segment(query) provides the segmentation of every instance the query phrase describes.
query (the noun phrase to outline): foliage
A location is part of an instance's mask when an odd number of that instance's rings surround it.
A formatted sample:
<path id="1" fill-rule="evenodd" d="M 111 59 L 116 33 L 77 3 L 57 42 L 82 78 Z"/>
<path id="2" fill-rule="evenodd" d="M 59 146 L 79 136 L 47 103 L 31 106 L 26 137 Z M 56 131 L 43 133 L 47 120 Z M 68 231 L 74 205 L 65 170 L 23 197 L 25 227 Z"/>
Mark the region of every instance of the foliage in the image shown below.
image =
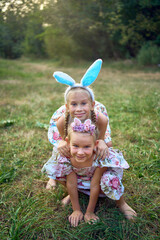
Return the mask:
<path id="1" fill-rule="evenodd" d="M 44 30 L 43 27 L 43 19 L 39 13 L 40 12 L 38 12 L 28 16 L 28 20 L 26 24 L 26 29 L 23 44 L 23 51 L 24 55 L 29 56 L 33 56 L 37 57 L 44 56 L 45 54 L 43 35 Z"/>
<path id="2" fill-rule="evenodd" d="M 26 54 L 31 53 L 37 56 L 44 54 L 43 43 L 42 39 L 40 39 L 40 35 L 43 31 L 42 26 L 43 21 L 40 15 L 39 3 L 33 0 L 25 1 L 13 1 L 10 3 L 3 1 L 1 3 L 3 9 L 8 6 L 5 11 L 1 11 L 2 15 L 0 19 L 0 28 L 1 32 L 0 43 L 0 56 L 6 58 L 18 58 L 24 53 Z"/>
<path id="3" fill-rule="evenodd" d="M 17 58 L 23 54 L 37 56 L 35 57 L 43 56 L 56 59 L 70 58 L 88 59 L 104 58 L 102 59 L 114 58 L 114 59 L 135 57 L 138 53 L 142 46 L 151 41 L 156 45 L 160 47 L 160 4 L 158 0 L 135 0 L 131 1 L 123 0 L 89 0 L 87 1 L 83 0 L 79 1 L 75 0 L 60 0 L 56 1 L 50 0 L 20 0 L 18 1 L 14 0 L 9 2 L 2 0 L 0 4 L 2 8 L 0 19 L 0 28 L 1 32 L 0 43 L 0 56 L 8 58 Z"/>
<path id="4" fill-rule="evenodd" d="M 71 212 L 71 204 L 65 208 L 61 208 L 61 200 L 66 194 L 65 189 L 58 185 L 56 191 L 49 191 L 44 188 L 48 179 L 41 172 L 42 165 L 51 157 L 52 147 L 47 138 L 47 127 L 53 112 L 64 103 L 63 95 L 65 87 L 53 80 L 52 74 L 57 69 L 58 62 L 39 60 L 35 61 L 24 58 L 17 60 L 8 60 L 0 59 L 0 102 L 1 108 L 0 117 L 1 149 L 0 166 L 1 214 L 0 239 L 6 240 L 11 239 L 57 239 L 61 240 L 65 239 L 92 240 L 96 239 L 149 240 L 159 240 L 159 231 L 158 227 L 159 219 L 159 144 L 159 89 L 160 69 L 156 66 L 141 67 L 131 60 L 115 62 L 105 61 L 101 72 L 93 87 L 96 99 L 104 104 L 108 111 L 112 133 L 113 146 L 121 150 L 129 164 L 130 168 L 124 172 L 123 181 L 125 188 L 125 198 L 128 204 L 137 211 L 138 217 L 135 223 L 128 222 L 115 206 L 113 201 L 106 199 L 99 199 L 96 209 L 96 213 L 100 218 L 100 222 L 93 225 L 82 223 L 77 228 L 72 228 L 68 221 L 68 216 Z M 91 62 L 82 62 L 78 65 L 76 61 L 73 66 L 58 68 L 79 80 Z M 81 193 L 80 198 L 80 204 L 84 213 L 89 198 Z"/>
<path id="5" fill-rule="evenodd" d="M 59 28 L 46 27 L 44 34 L 44 38 L 46 50 L 48 56 L 53 59 L 63 59 L 65 56 L 72 57 L 76 55 L 76 51 L 77 51 L 75 47 L 74 41 Z"/>
<path id="6" fill-rule="evenodd" d="M 81 47 L 84 54 L 83 57 L 87 59 L 101 57 L 106 59 L 112 57 L 116 58 L 136 55 L 139 48 L 148 40 L 156 40 L 159 35 L 160 23 L 159 14 L 160 16 L 160 5 L 158 1 L 124 1 L 120 0 L 116 1 L 108 1 L 110 0 L 102 1 L 98 0 L 94 1 L 93 0 L 85 1 L 67 0 L 67 5 L 65 0 L 60 0 L 55 3 L 49 0 L 49 4 L 45 11 L 46 21 L 47 22 L 54 26 L 55 25 L 64 30 L 64 33 L 72 37 L 75 42 Z"/>
<path id="7" fill-rule="evenodd" d="M 160 64 L 160 47 L 157 46 L 152 43 L 145 43 L 147 44 L 143 45 L 139 52 L 137 56 L 138 63 L 142 65 L 151 65 L 158 64 L 156 65 Z"/>

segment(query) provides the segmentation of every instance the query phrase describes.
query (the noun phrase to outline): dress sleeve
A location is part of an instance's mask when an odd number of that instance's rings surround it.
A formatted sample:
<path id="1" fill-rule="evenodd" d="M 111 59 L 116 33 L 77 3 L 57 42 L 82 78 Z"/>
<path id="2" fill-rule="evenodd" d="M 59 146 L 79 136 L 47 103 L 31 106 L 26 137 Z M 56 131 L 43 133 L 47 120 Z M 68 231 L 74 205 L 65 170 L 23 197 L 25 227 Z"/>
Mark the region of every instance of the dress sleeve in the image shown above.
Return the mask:
<path id="1" fill-rule="evenodd" d="M 95 110 L 96 112 L 100 112 L 106 116 L 108 120 L 108 123 L 107 128 L 105 133 L 105 137 L 104 141 L 107 143 L 111 141 L 112 141 L 111 136 L 111 130 L 109 124 L 109 117 L 106 109 L 105 106 L 101 103 L 97 101 L 95 101 Z"/>
<path id="2" fill-rule="evenodd" d="M 59 118 L 63 115 L 64 115 L 66 110 L 65 105 L 62 106 L 57 110 L 54 112 L 51 118 L 49 127 L 48 132 L 48 138 L 51 144 L 52 144 L 56 147 L 57 147 L 60 140 L 62 140 L 62 139 L 57 128 L 56 123 Z"/>
<path id="3" fill-rule="evenodd" d="M 44 165 L 41 171 L 45 174 L 50 178 L 56 179 L 65 177 L 65 176 L 70 174 L 73 170 L 70 160 L 71 159 L 65 158 L 67 157 L 62 157 L 61 155 L 57 153 L 57 149 L 55 148 L 53 148 L 52 156 L 51 157 Z"/>
<path id="4" fill-rule="evenodd" d="M 124 169 L 128 169 L 129 167 L 129 165 L 126 160 L 125 160 L 123 155 L 121 151 L 117 149 L 113 149 L 112 147 L 110 148 L 109 149 L 109 157 L 106 157 L 104 160 L 100 159 L 96 159 L 95 161 L 95 165 L 101 168 L 106 167 L 111 168 Z"/>

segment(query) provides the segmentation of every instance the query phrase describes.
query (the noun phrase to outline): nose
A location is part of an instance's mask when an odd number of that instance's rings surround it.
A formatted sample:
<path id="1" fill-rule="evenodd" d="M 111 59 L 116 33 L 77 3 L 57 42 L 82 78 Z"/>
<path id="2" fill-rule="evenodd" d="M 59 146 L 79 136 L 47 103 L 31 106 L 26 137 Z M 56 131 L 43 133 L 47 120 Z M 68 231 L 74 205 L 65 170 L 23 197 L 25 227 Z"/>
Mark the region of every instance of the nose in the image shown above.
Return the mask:
<path id="1" fill-rule="evenodd" d="M 79 148 L 77 153 L 80 155 L 83 155 L 83 149 L 81 148 Z"/>
<path id="2" fill-rule="evenodd" d="M 80 111 L 81 109 L 81 105 L 79 103 L 77 106 L 77 111 Z"/>

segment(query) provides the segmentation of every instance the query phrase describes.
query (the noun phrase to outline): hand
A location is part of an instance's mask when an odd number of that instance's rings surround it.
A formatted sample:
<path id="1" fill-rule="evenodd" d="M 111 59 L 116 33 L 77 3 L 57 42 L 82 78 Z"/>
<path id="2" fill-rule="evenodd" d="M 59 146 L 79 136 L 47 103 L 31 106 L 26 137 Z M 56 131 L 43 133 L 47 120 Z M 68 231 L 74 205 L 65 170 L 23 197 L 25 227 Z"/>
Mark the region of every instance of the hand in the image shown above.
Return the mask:
<path id="1" fill-rule="evenodd" d="M 71 226 L 75 227 L 78 226 L 79 221 L 82 221 L 83 217 L 83 213 L 79 210 L 75 210 L 69 217 L 69 219 L 68 217 L 70 224 L 71 222 Z"/>
<path id="2" fill-rule="evenodd" d="M 96 156 L 98 159 L 102 159 L 103 160 L 107 157 L 109 156 L 109 150 L 105 142 L 103 141 L 105 140 L 100 140 L 102 139 L 98 140 L 98 142 L 96 150 Z"/>
<path id="3" fill-rule="evenodd" d="M 85 223 L 86 222 L 90 223 L 88 224 L 94 223 L 98 221 L 99 221 L 99 217 L 94 214 L 93 212 L 86 212 L 84 216 Z"/>
<path id="4" fill-rule="evenodd" d="M 70 157 L 70 150 L 69 146 L 66 141 L 62 140 L 59 142 L 58 149 L 59 153 L 64 157 Z"/>

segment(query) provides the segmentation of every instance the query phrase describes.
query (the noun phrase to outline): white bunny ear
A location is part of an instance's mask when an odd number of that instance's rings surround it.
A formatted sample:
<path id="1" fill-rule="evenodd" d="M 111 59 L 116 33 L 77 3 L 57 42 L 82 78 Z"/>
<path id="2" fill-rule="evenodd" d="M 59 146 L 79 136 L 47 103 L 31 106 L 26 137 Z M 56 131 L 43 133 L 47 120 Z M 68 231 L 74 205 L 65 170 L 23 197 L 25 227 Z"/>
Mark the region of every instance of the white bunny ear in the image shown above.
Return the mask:
<path id="1" fill-rule="evenodd" d="M 82 87 L 83 86 L 88 86 L 92 84 L 96 79 L 101 69 L 102 61 L 101 59 L 97 59 L 89 68 L 86 72 L 85 74 L 81 80 Z"/>
<path id="2" fill-rule="evenodd" d="M 70 86 L 74 86 L 75 84 L 75 80 L 71 78 L 68 74 L 61 72 L 57 71 L 55 72 L 54 72 L 53 76 L 55 77 L 56 81 L 61 82 L 59 83 L 65 84 Z"/>
<path id="3" fill-rule="evenodd" d="M 89 119 L 85 120 L 84 124 L 91 125 L 91 121 L 92 120 Z"/>
<path id="4" fill-rule="evenodd" d="M 77 118 L 74 118 L 74 122 L 76 125 L 80 125 L 81 124 L 81 120 Z"/>

